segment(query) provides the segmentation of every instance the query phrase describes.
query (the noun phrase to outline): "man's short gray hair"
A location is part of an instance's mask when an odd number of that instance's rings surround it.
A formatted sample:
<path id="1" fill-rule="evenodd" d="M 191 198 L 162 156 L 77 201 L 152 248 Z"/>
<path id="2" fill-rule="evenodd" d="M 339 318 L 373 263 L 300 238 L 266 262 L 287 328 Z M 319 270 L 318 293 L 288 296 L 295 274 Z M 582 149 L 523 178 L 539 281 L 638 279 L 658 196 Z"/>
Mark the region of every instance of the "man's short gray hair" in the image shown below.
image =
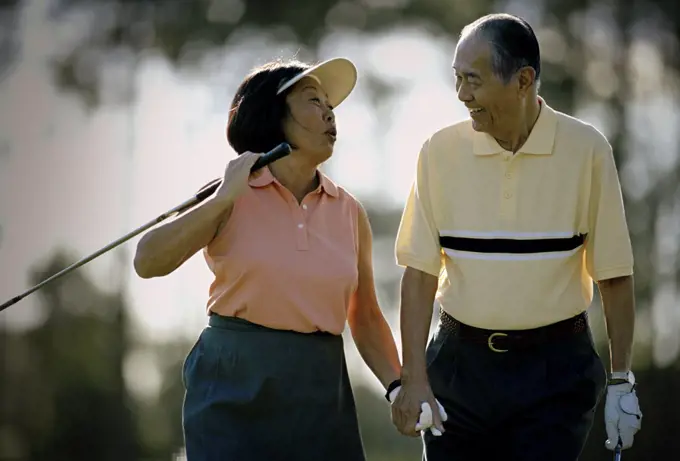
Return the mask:
<path id="1" fill-rule="evenodd" d="M 530 67 L 534 69 L 536 85 L 540 85 L 541 58 L 538 41 L 531 26 L 522 18 L 504 13 L 486 15 L 480 18 L 464 27 L 460 35 L 460 39 L 478 33 L 490 44 L 492 56 L 491 66 L 495 75 L 506 84 L 516 72 L 523 67 Z"/>

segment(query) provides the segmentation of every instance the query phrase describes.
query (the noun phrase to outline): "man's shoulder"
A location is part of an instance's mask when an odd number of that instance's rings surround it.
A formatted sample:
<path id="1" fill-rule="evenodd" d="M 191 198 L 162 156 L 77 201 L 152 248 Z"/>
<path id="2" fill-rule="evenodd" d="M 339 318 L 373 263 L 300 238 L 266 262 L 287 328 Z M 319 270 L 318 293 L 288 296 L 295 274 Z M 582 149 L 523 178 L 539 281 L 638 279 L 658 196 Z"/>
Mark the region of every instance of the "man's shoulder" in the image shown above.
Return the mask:
<path id="1" fill-rule="evenodd" d="M 556 115 L 558 122 L 558 127 L 559 137 L 563 142 L 574 143 L 585 143 L 584 147 L 593 148 L 591 147 L 601 148 L 609 146 L 609 141 L 602 131 L 593 124 L 575 116 L 553 109 Z"/>
<path id="2" fill-rule="evenodd" d="M 430 155 L 436 155 L 443 152 L 461 152 L 472 148 L 472 144 L 474 132 L 471 120 L 467 118 L 445 126 L 435 131 L 425 142 Z"/>

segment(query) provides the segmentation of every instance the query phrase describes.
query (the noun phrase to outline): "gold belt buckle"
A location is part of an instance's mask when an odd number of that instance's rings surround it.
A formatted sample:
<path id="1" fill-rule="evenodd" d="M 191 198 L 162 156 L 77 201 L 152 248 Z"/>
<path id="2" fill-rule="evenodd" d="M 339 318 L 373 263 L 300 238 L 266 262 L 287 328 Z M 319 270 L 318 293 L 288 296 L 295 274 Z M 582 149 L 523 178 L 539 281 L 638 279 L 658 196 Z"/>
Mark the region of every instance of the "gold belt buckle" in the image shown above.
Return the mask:
<path id="1" fill-rule="evenodd" d="M 488 348 L 494 352 L 500 353 L 503 352 L 507 352 L 507 349 L 499 349 L 494 346 L 493 343 L 494 338 L 508 336 L 508 335 L 504 333 L 497 332 L 492 334 L 491 334 L 488 339 Z"/>

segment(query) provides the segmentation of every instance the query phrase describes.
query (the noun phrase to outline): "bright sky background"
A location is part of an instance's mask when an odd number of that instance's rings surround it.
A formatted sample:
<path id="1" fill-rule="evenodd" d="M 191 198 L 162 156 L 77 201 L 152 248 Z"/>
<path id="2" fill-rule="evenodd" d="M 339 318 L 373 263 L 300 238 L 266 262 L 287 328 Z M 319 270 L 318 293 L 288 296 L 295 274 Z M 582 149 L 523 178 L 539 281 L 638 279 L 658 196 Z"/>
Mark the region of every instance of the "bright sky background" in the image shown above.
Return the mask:
<path id="1" fill-rule="evenodd" d="M 0 242 L 0 298 L 3 302 L 30 287 L 27 272 L 50 257 L 58 246 L 66 247 L 80 259 L 189 198 L 201 186 L 220 175 L 234 154 L 226 142 L 224 131 L 228 103 L 242 76 L 252 67 L 279 56 L 292 57 L 299 45 L 275 42 L 267 36 L 252 32 L 236 35 L 228 46 L 207 56 L 201 68 L 179 72 L 160 57 L 149 55 L 142 61 L 134 77 L 138 98 L 131 109 L 105 105 L 88 114 L 76 98 L 60 93 L 51 82 L 47 60 L 79 38 L 77 16 L 59 25 L 44 19 L 49 2 L 31 1 L 23 14 L 20 27 L 23 48 L 16 68 L 0 84 L 0 220 L 3 230 Z M 339 138 L 333 159 L 326 169 L 332 178 L 363 199 L 382 202 L 386 207 L 402 208 L 414 172 L 415 158 L 421 144 L 432 132 L 467 115 L 456 96 L 450 70 L 455 43 L 438 41 L 419 29 L 402 29 L 380 36 L 335 33 L 326 37 L 320 48 L 320 59 L 343 55 L 353 60 L 361 73 L 354 93 L 336 110 Z M 126 266 L 121 270 L 113 253 L 106 254 L 82 268 L 103 290 L 116 290 L 121 273 L 139 334 L 150 340 L 161 340 L 179 335 L 194 338 L 206 323 L 205 304 L 210 275 L 200 253 L 171 275 L 161 279 L 141 280 L 133 272 L 131 262 L 138 236 L 127 244 Z M 28 327 L 40 318 L 37 292 L 3 313 L 0 321 L 16 328 Z M 367 81 L 370 75 L 397 89 L 377 107 L 370 102 Z M 395 277 L 399 270 L 392 266 L 392 242 L 377 242 L 376 253 L 383 259 L 375 264 L 388 269 L 377 276 Z M 109 62 L 105 70 L 110 82 L 133 76 L 123 60 Z M 606 125 L 606 116 L 586 104 L 583 114 L 598 126 Z M 674 286 L 663 305 L 673 305 Z M 397 318 L 388 319 L 396 332 Z M 356 365 L 355 353 L 349 360 Z"/>

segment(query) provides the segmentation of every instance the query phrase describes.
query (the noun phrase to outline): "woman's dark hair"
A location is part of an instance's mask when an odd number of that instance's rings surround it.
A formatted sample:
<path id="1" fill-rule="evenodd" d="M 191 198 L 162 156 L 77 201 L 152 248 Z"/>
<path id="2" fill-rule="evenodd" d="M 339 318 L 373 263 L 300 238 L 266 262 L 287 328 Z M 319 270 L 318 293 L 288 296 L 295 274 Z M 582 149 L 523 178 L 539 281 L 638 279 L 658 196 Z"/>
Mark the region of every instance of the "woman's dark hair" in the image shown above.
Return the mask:
<path id="1" fill-rule="evenodd" d="M 268 63 L 255 69 L 245 77 L 237 89 L 231 104 L 227 126 L 227 139 L 230 145 L 239 155 L 247 151 L 259 153 L 267 152 L 286 140 L 283 129 L 283 122 L 288 112 L 288 107 L 285 99 L 290 88 L 278 95 L 276 93 L 282 84 L 310 67 L 308 64 L 293 60 L 288 62 L 276 61 Z"/>

